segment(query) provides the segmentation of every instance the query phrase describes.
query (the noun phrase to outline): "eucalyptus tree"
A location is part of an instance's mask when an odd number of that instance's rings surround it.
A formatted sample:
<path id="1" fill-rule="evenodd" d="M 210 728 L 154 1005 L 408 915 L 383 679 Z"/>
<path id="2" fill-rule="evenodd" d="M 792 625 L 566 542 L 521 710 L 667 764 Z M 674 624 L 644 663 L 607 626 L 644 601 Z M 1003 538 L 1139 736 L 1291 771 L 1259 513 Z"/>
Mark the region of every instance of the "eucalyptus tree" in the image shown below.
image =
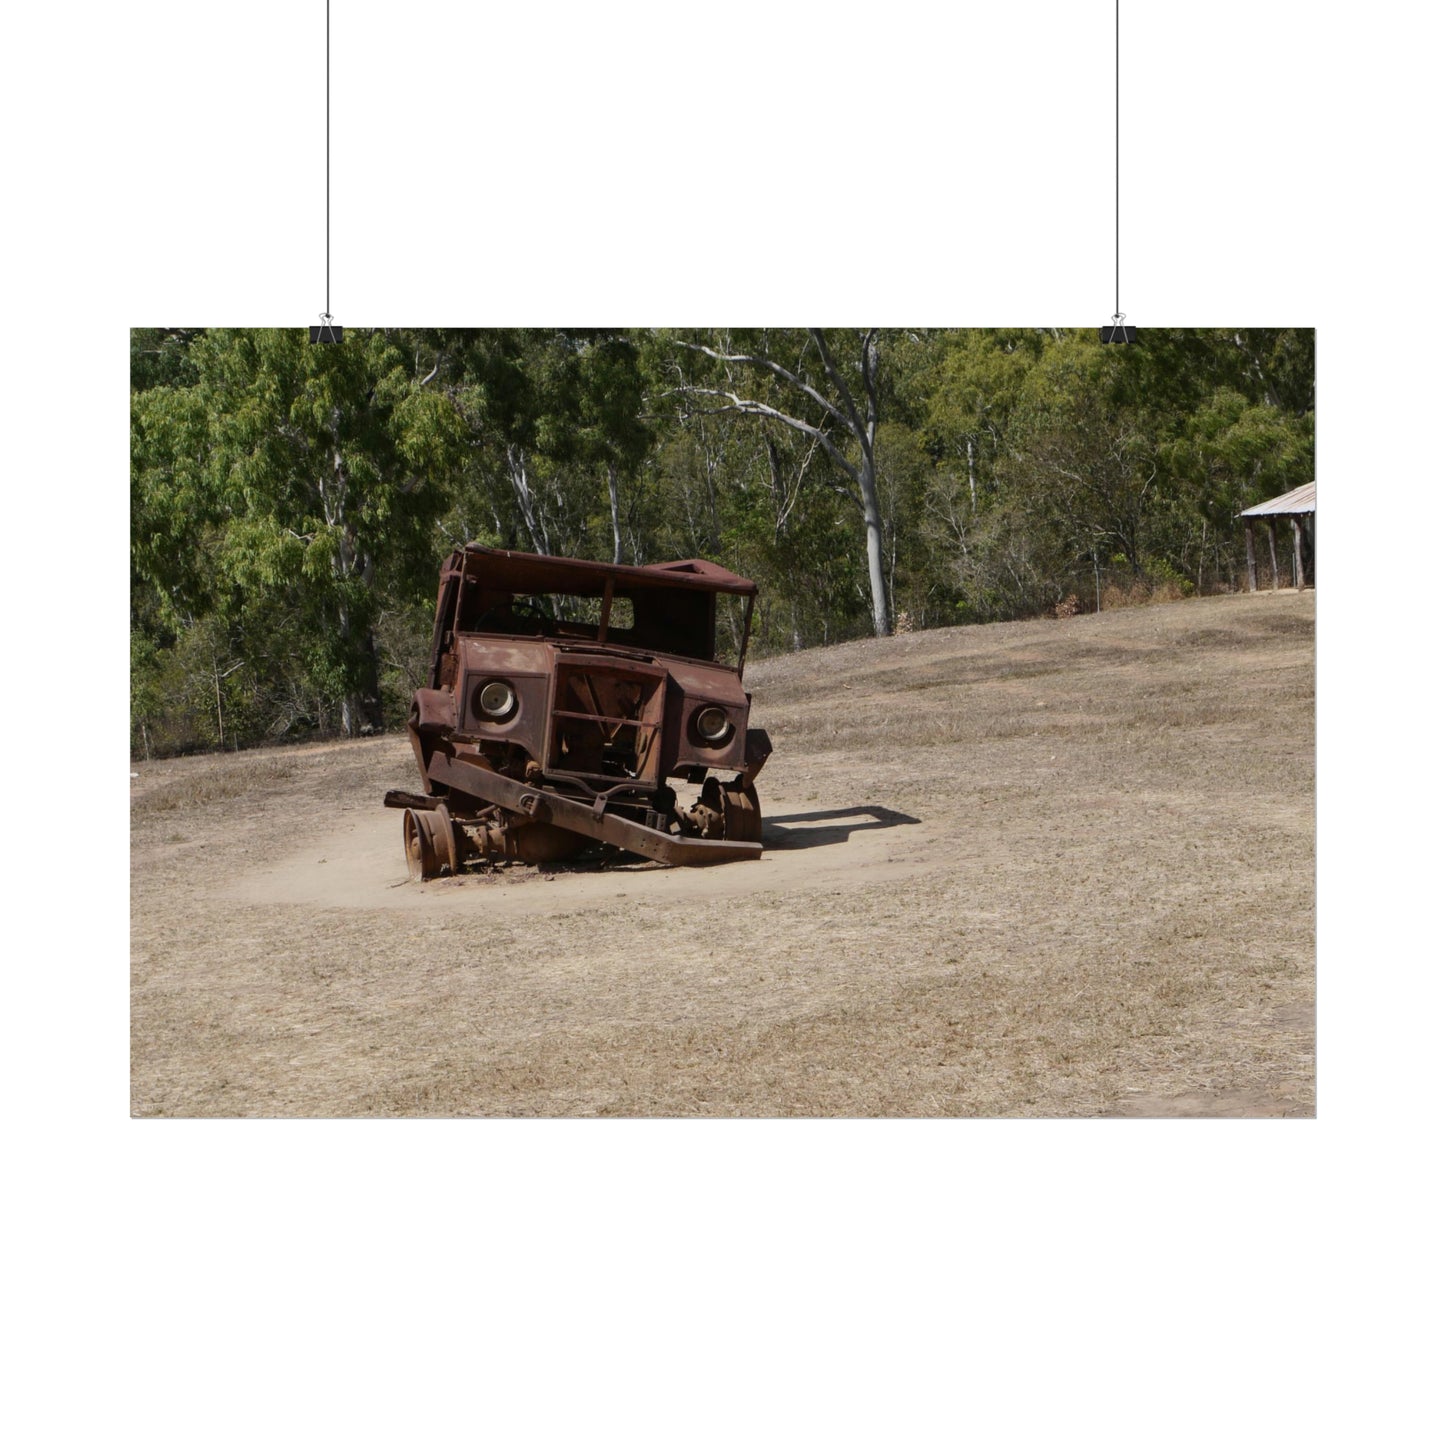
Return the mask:
<path id="1" fill-rule="evenodd" d="M 600 487 L 606 492 L 614 555 L 621 556 L 623 523 L 622 489 L 636 476 L 652 445 L 643 415 L 643 389 L 635 346 L 626 332 L 548 328 L 494 328 L 421 333 L 420 346 L 436 357 L 442 388 L 455 405 L 464 428 L 467 478 L 455 500 L 462 529 L 470 535 L 477 525 L 480 502 L 496 540 L 506 547 L 526 546 L 539 554 L 589 551 Z"/>
<path id="2" fill-rule="evenodd" d="M 577 334 L 577 416 L 572 451 L 579 461 L 605 478 L 612 540 L 612 561 L 619 564 L 623 558 L 623 520 L 621 490 L 623 481 L 634 483 L 654 441 L 653 432 L 645 416 L 645 379 L 638 348 L 629 336 L 621 332 L 593 331 Z M 634 553 L 642 550 L 634 540 Z"/>
<path id="3" fill-rule="evenodd" d="M 910 376 L 911 389 L 921 393 L 918 424 L 924 442 L 943 472 L 957 476 L 966 489 L 967 513 L 974 516 L 987 504 L 987 493 L 993 486 L 995 461 L 1006 451 L 1009 423 L 1025 379 L 1038 363 L 1048 341 L 1038 329 L 994 329 L 939 332 L 928 339 L 922 363 Z"/>
<path id="4" fill-rule="evenodd" d="M 293 636 L 271 638 L 308 672 L 319 694 L 336 697 L 344 734 L 381 726 L 381 693 L 374 625 L 382 593 L 414 585 L 435 567 L 431 523 L 445 501 L 445 479 L 457 464 L 461 428 L 450 402 L 408 366 L 406 355 L 387 332 L 350 332 L 341 345 L 311 346 L 301 330 L 212 330 L 189 347 L 194 379 L 189 386 L 153 388 L 136 396 L 133 426 L 133 554 L 135 569 L 173 603 L 233 616 L 285 600 Z"/>
<path id="5" fill-rule="evenodd" d="M 133 392 L 147 390 L 155 387 L 188 385 L 196 379 L 190 357 L 190 344 L 205 331 L 192 328 L 148 328 L 133 328 L 130 334 L 130 384 Z"/>
<path id="6" fill-rule="evenodd" d="M 465 541 L 478 529 L 478 502 L 490 522 L 495 541 L 514 548 L 524 539 L 534 552 L 553 551 L 552 533 L 560 520 L 539 482 L 537 462 L 555 436 L 566 432 L 549 424 L 550 414 L 566 406 L 557 399 L 556 369 L 542 365 L 543 334 L 516 328 L 454 330 L 422 333 L 419 345 L 430 346 L 441 374 L 439 383 L 453 402 L 462 424 L 465 454 L 464 481 L 455 500 Z"/>
<path id="7" fill-rule="evenodd" d="M 1303 484 L 1314 478 L 1314 333 L 1308 328 L 1216 328 L 1155 330 L 1126 358 L 1116 357 L 1107 377 L 1113 399 L 1136 413 L 1155 440 L 1155 454 L 1161 473 L 1151 509 L 1148 544 L 1158 559 L 1203 586 L 1207 571 L 1218 580 L 1229 580 L 1242 560 L 1237 513 L 1244 507 Z"/>
<path id="8" fill-rule="evenodd" d="M 1161 475 L 1157 442 L 1148 417 L 1115 381 L 1116 374 L 1141 365 L 1136 355 L 1098 345 L 1096 336 L 1080 332 L 1049 346 L 1022 386 L 1005 471 L 1021 494 L 1033 524 L 1047 528 L 1062 547 L 1064 565 L 1119 556 L 1134 577 L 1144 573 L 1144 523 L 1158 494 Z M 1061 591 L 1070 579 L 1060 576 L 1056 583 Z"/>
<path id="9" fill-rule="evenodd" d="M 710 383 L 685 379 L 677 389 L 688 396 L 711 399 L 740 414 L 756 416 L 814 439 L 848 481 L 844 492 L 856 506 L 863 524 L 865 560 L 874 633 L 883 637 L 890 633 L 890 605 L 884 558 L 884 517 L 880 506 L 876 464 L 876 447 L 881 410 L 880 330 L 830 331 L 814 328 L 799 336 L 791 332 L 757 332 L 754 345 L 742 333 L 736 346 L 725 336 L 715 345 L 679 337 L 676 344 L 711 360 L 717 369 Z M 775 384 L 774 399 L 767 399 L 756 383 L 763 377 Z"/>

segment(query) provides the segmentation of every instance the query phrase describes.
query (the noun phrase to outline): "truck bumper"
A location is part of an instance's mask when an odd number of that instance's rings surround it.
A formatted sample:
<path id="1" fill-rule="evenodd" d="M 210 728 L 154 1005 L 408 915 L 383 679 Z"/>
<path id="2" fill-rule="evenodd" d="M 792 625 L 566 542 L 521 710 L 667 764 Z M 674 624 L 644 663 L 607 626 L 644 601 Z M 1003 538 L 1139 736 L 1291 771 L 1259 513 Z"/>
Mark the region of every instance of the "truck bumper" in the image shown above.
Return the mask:
<path id="1" fill-rule="evenodd" d="M 662 832 L 598 808 L 506 777 L 481 764 L 439 750 L 432 753 L 426 773 L 430 779 L 460 793 L 667 864 L 682 866 L 700 866 L 761 857 L 762 843 L 683 837 Z"/>

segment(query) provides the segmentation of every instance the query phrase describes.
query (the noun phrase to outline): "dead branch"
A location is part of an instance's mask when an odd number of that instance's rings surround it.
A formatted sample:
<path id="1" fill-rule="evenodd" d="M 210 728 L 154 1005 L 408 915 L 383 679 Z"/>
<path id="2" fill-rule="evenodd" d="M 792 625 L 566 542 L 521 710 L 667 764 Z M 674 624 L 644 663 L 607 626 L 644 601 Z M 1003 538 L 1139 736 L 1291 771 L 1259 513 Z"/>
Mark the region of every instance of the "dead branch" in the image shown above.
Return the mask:
<path id="1" fill-rule="evenodd" d="M 767 358 L 749 354 L 722 353 L 701 344 L 678 340 L 675 344 L 695 351 L 725 363 L 747 364 L 763 368 L 787 382 L 813 400 L 839 423 L 850 427 L 848 419 L 839 409 L 799 376 Z"/>

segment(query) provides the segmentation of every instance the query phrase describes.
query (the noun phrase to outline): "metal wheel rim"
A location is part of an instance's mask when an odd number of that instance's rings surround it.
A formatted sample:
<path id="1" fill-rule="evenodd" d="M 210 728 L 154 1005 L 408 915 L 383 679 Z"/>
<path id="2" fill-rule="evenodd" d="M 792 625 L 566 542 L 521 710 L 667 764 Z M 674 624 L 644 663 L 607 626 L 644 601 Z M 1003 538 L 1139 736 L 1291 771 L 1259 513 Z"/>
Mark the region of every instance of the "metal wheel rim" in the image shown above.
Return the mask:
<path id="1" fill-rule="evenodd" d="M 756 790 L 750 783 L 741 788 L 723 788 L 722 793 L 724 821 L 724 837 L 731 841 L 762 842 L 762 824 L 760 807 Z"/>

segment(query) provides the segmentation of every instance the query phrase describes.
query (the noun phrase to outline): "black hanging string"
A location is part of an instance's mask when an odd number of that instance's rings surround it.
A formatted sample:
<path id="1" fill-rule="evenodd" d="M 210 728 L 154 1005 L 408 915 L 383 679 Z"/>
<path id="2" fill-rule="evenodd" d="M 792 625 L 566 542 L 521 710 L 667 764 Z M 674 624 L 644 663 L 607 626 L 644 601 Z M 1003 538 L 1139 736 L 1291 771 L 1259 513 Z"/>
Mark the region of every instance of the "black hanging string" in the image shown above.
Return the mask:
<path id="1" fill-rule="evenodd" d="M 1115 0 L 1115 291 L 1115 310 L 1111 325 L 1101 328 L 1101 341 L 1105 343 L 1133 343 L 1137 337 L 1136 328 L 1123 325 L 1125 318 L 1120 308 L 1120 37 L 1119 0 Z"/>
<path id="2" fill-rule="evenodd" d="M 325 126 L 325 276 L 326 308 L 320 318 L 322 325 L 310 327 L 310 339 L 312 343 L 339 342 L 344 338 L 342 328 L 334 323 L 330 308 L 331 238 L 331 77 L 330 54 L 330 0 L 326 0 Z"/>

